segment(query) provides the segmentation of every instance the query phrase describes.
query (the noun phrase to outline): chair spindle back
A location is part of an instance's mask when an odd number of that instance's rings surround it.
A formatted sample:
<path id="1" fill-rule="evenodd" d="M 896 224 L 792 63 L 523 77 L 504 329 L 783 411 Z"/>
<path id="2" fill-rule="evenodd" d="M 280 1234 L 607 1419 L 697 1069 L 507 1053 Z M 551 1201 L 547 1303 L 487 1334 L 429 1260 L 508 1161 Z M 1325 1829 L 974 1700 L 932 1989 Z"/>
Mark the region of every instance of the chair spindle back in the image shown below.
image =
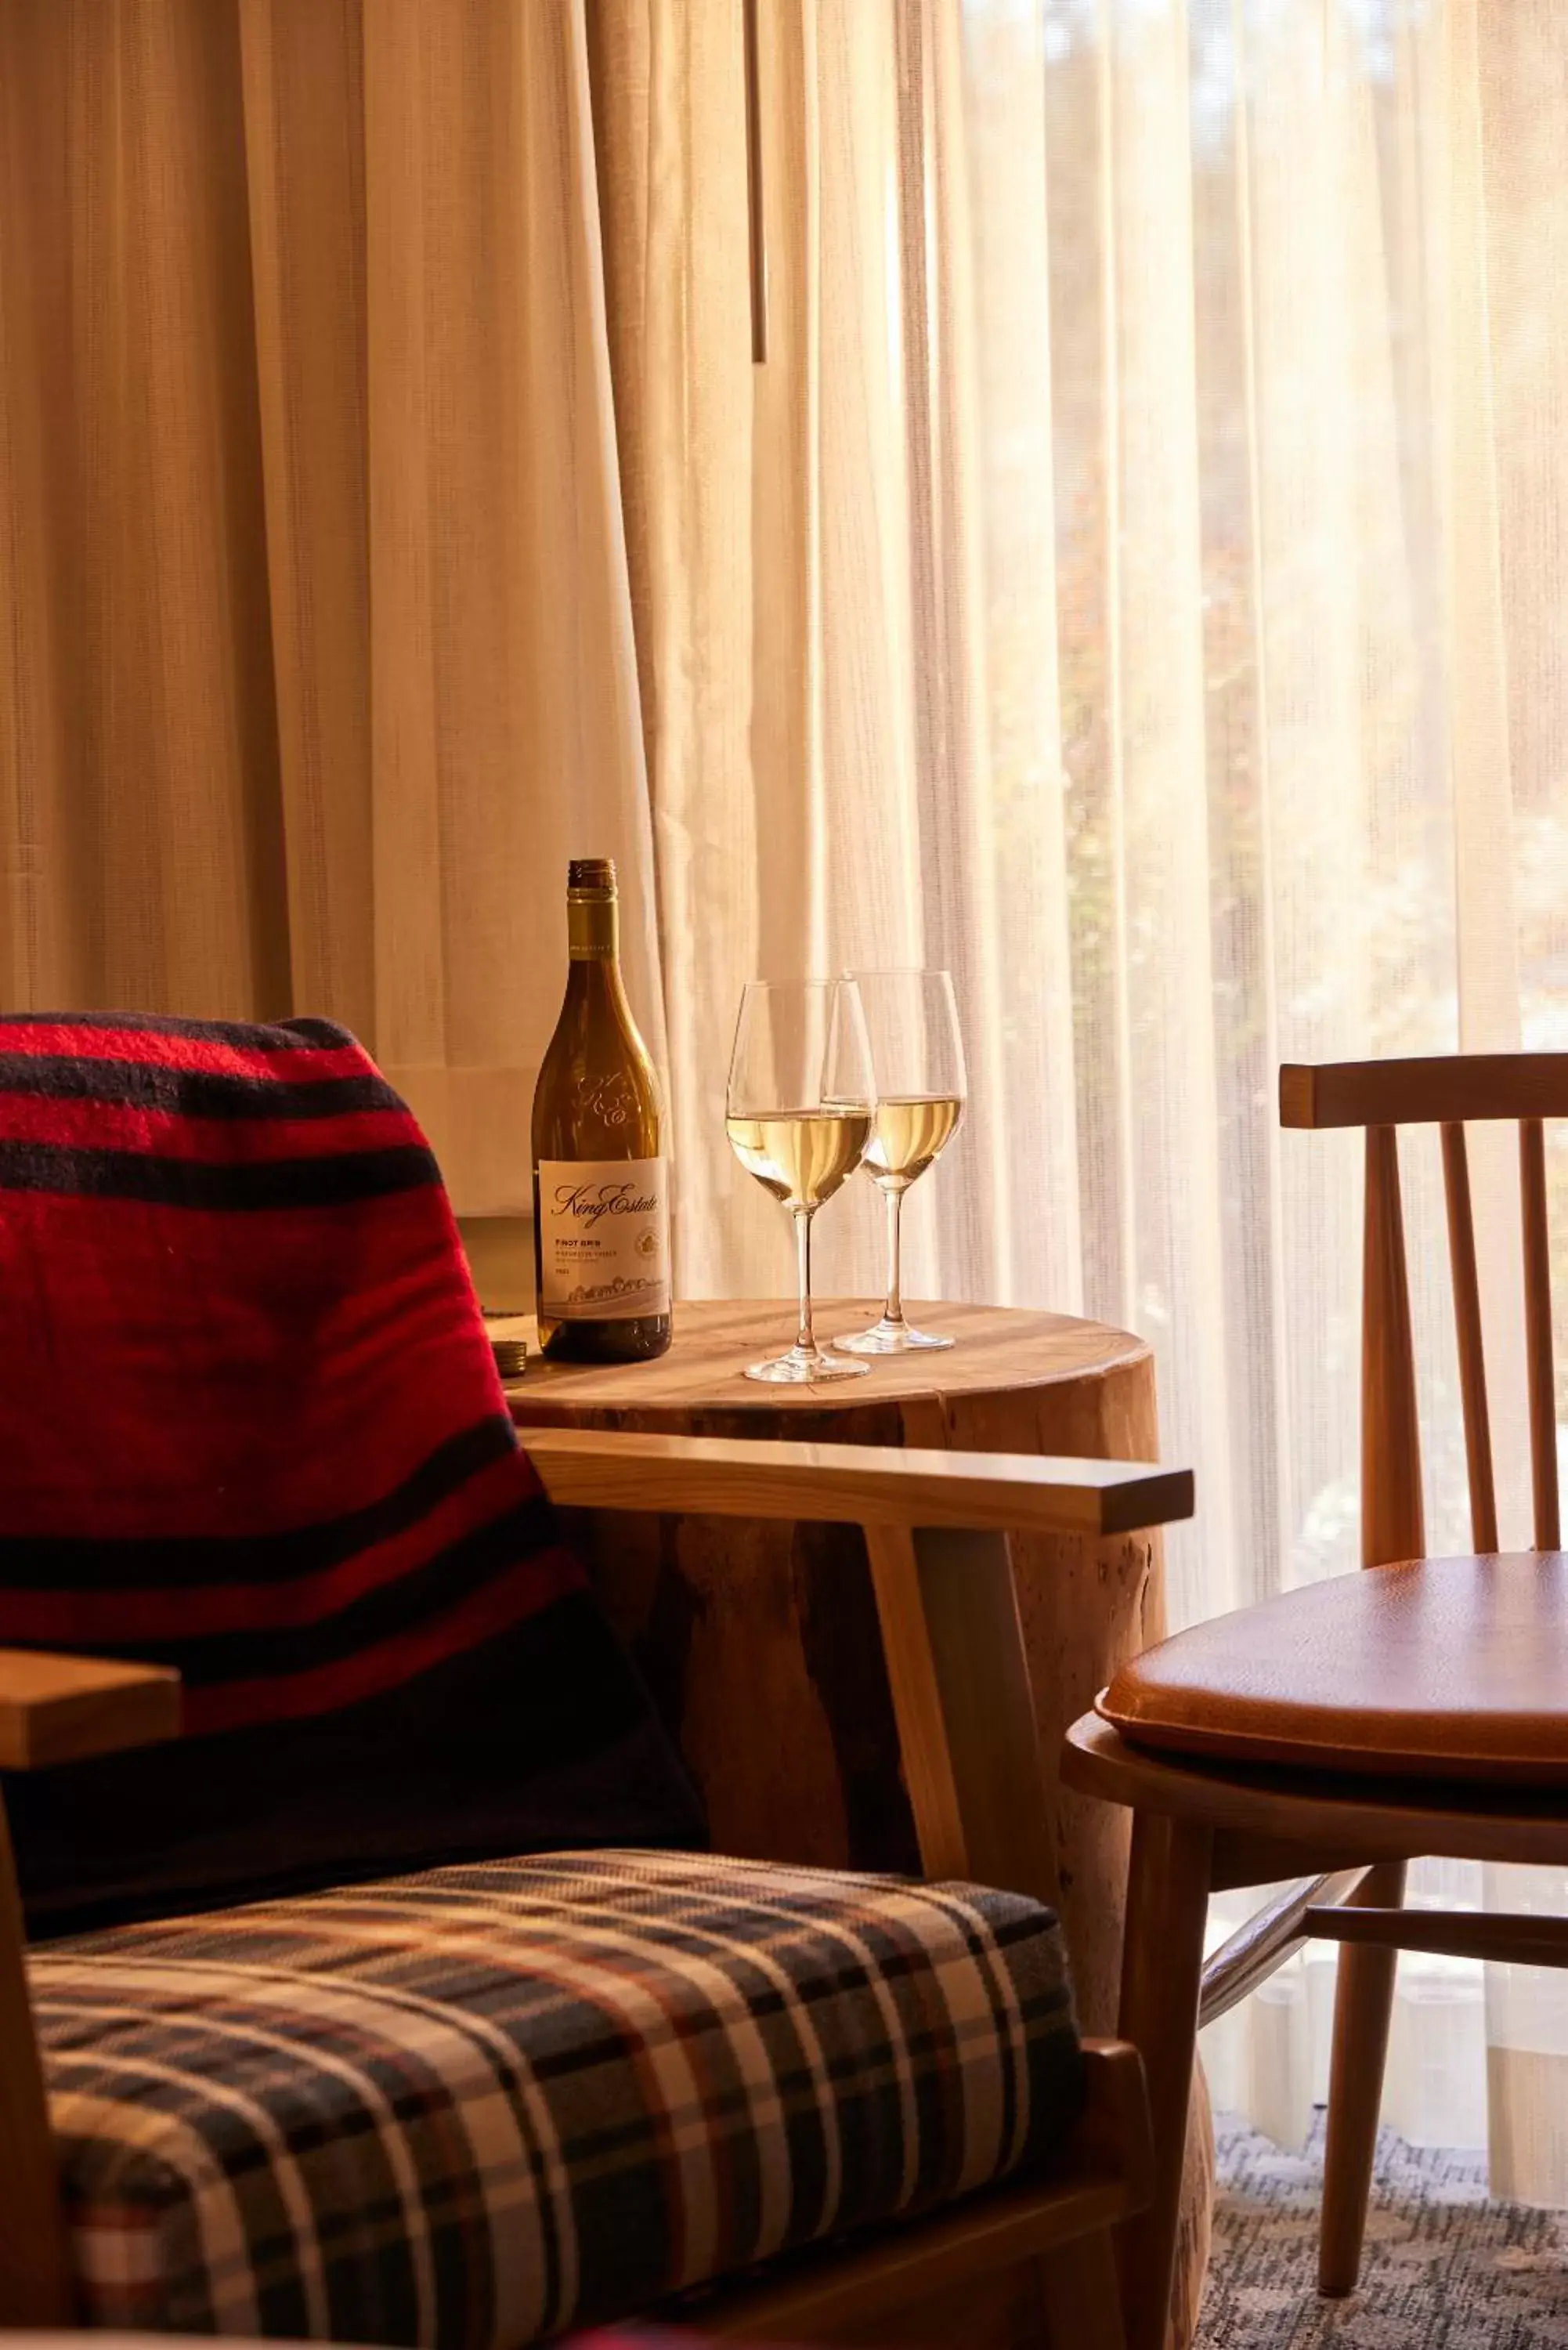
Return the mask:
<path id="1" fill-rule="evenodd" d="M 1281 1125 L 1296 1128 L 1361 1127 L 1366 1132 L 1362 1337 L 1362 1541 L 1365 1565 L 1423 1557 L 1426 1548 L 1415 1361 L 1397 1149 L 1400 1124 L 1439 1124 L 1474 1548 L 1482 1553 L 1498 1549 L 1497 1507 L 1466 1124 L 1508 1118 L 1519 1126 L 1525 1345 L 1535 1547 L 1556 1550 L 1561 1534 L 1543 1119 L 1568 1114 L 1568 1054 L 1453 1056 L 1281 1067 Z"/>

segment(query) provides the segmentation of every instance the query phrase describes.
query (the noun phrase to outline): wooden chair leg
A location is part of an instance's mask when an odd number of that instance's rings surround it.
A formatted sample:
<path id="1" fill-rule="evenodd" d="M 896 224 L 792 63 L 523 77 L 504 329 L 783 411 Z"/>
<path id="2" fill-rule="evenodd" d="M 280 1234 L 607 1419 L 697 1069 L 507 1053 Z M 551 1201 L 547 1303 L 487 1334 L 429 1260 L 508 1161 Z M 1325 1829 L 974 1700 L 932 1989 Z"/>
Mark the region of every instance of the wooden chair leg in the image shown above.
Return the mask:
<path id="1" fill-rule="evenodd" d="M 53 2137 L 26 1979 L 22 1914 L 4 1808 L 0 1804 L 0 2329 L 67 2328 L 74 2322 L 73 2296 Z"/>
<path id="2" fill-rule="evenodd" d="M 1127 2350 L 1115 2255 L 1110 2232 L 1102 2229 L 1042 2255 L 1039 2262 L 1049 2350 Z"/>
<path id="3" fill-rule="evenodd" d="M 1123 2317 L 1128 2350 L 1164 2350 L 1171 2298 L 1187 2124 L 1196 2041 L 1204 1927 L 1210 1887 L 1211 1831 L 1200 1824 L 1140 1813 L 1134 1821 L 1123 1955 L 1118 2030 L 1143 2055 L 1148 2091 L 1154 2150 L 1154 2193 L 1148 2209 L 1119 2229 L 1117 2247 Z"/>
<path id="4" fill-rule="evenodd" d="M 1393 1949 L 1347 1944 L 1341 1947 L 1336 1986 L 1319 2253 L 1319 2292 L 1327 2296 L 1343 2297 L 1356 2289 L 1374 2160 L 1397 1958 Z M 1406 1864 L 1387 1861 L 1371 1868 L 1350 1900 L 1355 1906 L 1397 1907 L 1402 1903 Z"/>

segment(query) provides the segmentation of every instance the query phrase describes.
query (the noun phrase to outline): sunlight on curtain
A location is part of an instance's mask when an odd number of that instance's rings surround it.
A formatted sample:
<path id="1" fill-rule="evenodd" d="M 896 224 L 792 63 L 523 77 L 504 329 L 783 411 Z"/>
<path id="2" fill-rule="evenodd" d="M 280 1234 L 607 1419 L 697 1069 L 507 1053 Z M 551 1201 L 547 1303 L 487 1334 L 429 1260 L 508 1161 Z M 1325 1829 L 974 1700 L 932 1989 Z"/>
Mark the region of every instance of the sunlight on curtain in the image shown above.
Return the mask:
<path id="1" fill-rule="evenodd" d="M 1198 1470 L 1200 1517 L 1168 1545 L 1177 1622 L 1356 1565 L 1360 1163 L 1354 1136 L 1280 1134 L 1273 1092 L 1280 1060 L 1568 1044 L 1568 691 L 1560 624 L 1568 532 L 1568 183 L 1557 163 L 1568 104 L 1568 11 L 1539 0 L 820 0 L 762 13 L 775 359 L 755 375 L 748 415 L 662 448 L 691 547 L 710 546 L 726 584 L 712 631 L 657 589 L 652 691 L 686 690 L 655 750 L 656 847 L 662 878 L 705 862 L 698 923 L 662 931 L 679 1157 L 704 1211 L 683 1232 L 688 1291 L 784 1288 L 783 1238 L 726 1161 L 718 1111 L 734 992 L 753 971 L 920 958 L 954 968 L 973 1057 L 974 1110 L 963 1139 L 911 1204 L 907 1287 L 1085 1311 L 1147 1333 L 1159 1350 L 1164 1449 Z M 1450 2143 L 1490 2130 L 1497 2189 L 1568 2203 L 1568 1989 L 1559 1978 L 1405 1962 L 1386 2110 L 1412 2137 Z M 1404 1153 L 1434 1549 L 1469 1542 L 1436 1135 L 1414 1133 Z M 1210 2041 L 1216 2091 L 1293 2136 L 1321 2087 L 1330 1955 L 1280 1978 Z M 1503 1139 L 1476 1154 L 1505 1540 L 1525 1541 L 1517 1226 Z M 867 1201 L 823 1219 L 823 1279 L 871 1292 L 877 1269 Z M 750 692 L 751 755 L 704 765 L 703 696 Z M 646 280 L 648 345 L 679 315 L 682 250 Z M 732 183 L 682 234 L 711 255 L 742 232 Z M 1414 1898 L 1483 1898 L 1474 1869 L 1418 1878 Z M 1568 1252 L 1568 1156 L 1550 1162 L 1557 1248 Z M 715 64 L 717 91 L 737 97 L 738 43 Z"/>

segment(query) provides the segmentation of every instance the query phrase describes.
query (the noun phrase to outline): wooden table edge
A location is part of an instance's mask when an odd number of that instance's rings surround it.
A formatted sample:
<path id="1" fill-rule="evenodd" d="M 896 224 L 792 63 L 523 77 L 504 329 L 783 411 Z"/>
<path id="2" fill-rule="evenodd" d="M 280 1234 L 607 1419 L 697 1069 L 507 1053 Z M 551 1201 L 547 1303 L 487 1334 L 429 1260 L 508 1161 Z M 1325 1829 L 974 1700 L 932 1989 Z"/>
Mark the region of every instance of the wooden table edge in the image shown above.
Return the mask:
<path id="1" fill-rule="evenodd" d="M 537 1355 L 534 1316 L 509 1318 L 505 1334 L 525 1336 L 530 1349 L 528 1368 L 521 1377 L 502 1381 L 514 1424 L 523 1428 L 587 1410 L 611 1416 L 637 1413 L 643 1425 L 680 1419 L 695 1411 L 784 1416 L 844 1413 L 882 1405 L 920 1409 L 934 1421 L 941 1414 L 940 1443 L 947 1444 L 946 1409 L 952 1399 L 970 1405 L 1074 1386 L 1102 1385 L 1153 1360 L 1150 1341 L 1090 1317 L 1036 1308 L 957 1306 L 955 1301 L 913 1300 L 908 1309 L 914 1321 L 955 1310 L 1028 1315 L 1098 1333 L 1106 1343 L 1102 1353 L 1082 1363 L 1033 1372 L 1012 1363 L 992 1380 L 950 1387 L 943 1384 L 942 1370 L 965 1347 L 961 1337 L 952 1352 L 874 1362 L 866 1380 L 801 1389 L 780 1388 L 745 1380 L 743 1359 L 706 1391 L 677 1397 L 632 1392 L 643 1366 L 546 1366 Z M 777 1308 L 781 1318 L 780 1347 L 787 1344 L 790 1300 L 677 1301 L 675 1345 L 680 1347 L 681 1305 Z M 818 1317 L 850 1319 L 859 1310 L 873 1319 L 877 1306 L 854 1300 L 828 1299 L 818 1304 Z M 600 1378 L 624 1382 L 628 1392 L 600 1402 L 585 1393 L 583 1382 Z M 768 1337 L 736 1341 L 737 1357 L 769 1346 Z"/>

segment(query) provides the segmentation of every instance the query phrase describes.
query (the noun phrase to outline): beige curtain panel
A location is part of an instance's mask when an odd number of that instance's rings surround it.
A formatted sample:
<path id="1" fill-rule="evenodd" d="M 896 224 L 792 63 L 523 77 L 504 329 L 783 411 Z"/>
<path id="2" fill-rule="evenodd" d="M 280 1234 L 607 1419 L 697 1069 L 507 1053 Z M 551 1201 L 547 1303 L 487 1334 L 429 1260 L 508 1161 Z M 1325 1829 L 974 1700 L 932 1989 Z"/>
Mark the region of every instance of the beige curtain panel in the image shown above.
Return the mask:
<path id="1" fill-rule="evenodd" d="M 483 1214 L 528 1205 L 530 1090 L 561 985 L 565 859 L 587 847 L 628 866 L 628 974 L 659 1040 L 647 797 L 611 398 L 583 9 L 554 0 L 0 0 L 0 986 L 13 1006 L 121 1005 L 215 1015 L 330 1014 L 360 1033 L 427 1122 L 462 1209 Z"/>

